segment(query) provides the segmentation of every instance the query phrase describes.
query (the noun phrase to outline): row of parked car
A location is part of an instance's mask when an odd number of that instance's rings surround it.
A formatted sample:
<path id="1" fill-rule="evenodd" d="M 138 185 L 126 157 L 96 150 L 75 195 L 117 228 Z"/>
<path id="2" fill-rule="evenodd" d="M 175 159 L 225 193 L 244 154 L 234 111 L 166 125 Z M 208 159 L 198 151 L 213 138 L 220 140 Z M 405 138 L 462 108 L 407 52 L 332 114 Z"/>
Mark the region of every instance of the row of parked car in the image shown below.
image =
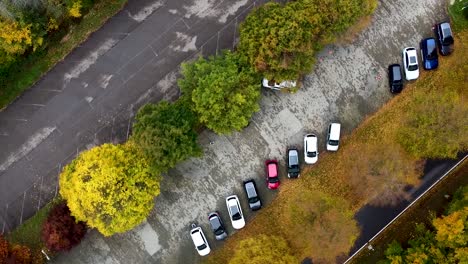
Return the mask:
<path id="1" fill-rule="evenodd" d="M 433 28 L 435 38 L 430 37 L 423 39 L 420 43 L 421 60 L 425 70 L 435 70 L 438 66 L 438 51 L 443 56 L 447 56 L 453 52 L 454 41 L 451 28 L 449 22 L 443 22 L 435 25 Z M 419 76 L 419 65 L 416 47 L 408 47 L 403 49 L 403 65 L 406 81 L 416 80 Z M 403 87 L 403 79 L 400 64 L 393 64 L 389 66 L 389 79 L 390 91 L 393 93 L 398 93 L 402 91 Z"/>
<path id="2" fill-rule="evenodd" d="M 245 221 L 239 199 L 237 195 L 229 195 L 225 201 L 231 223 L 234 229 L 242 229 L 245 225 Z M 280 186 L 279 171 L 279 165 L 277 160 L 273 159 L 265 160 L 265 179 L 267 188 L 272 190 L 276 189 Z M 304 136 L 304 162 L 307 164 L 315 164 L 318 160 L 318 137 L 314 134 L 308 134 Z M 194 224 L 191 225 L 190 235 L 198 253 L 202 256 L 209 254 L 211 250 L 208 241 L 205 236 L 201 227 Z M 250 209 L 254 211 L 261 209 L 262 203 L 257 190 L 257 186 L 254 179 L 243 181 L 243 186 Z M 290 147 L 287 152 L 287 174 L 288 178 L 296 178 L 300 177 L 300 161 L 299 150 L 295 147 Z M 224 240 L 227 236 L 227 232 L 220 215 L 219 212 L 212 212 L 208 214 L 208 219 L 211 228 L 215 236 L 216 240 Z M 337 151 L 339 147 L 341 128 L 341 124 L 337 123 L 331 123 L 328 128 L 326 143 L 326 149 L 329 151 Z"/>

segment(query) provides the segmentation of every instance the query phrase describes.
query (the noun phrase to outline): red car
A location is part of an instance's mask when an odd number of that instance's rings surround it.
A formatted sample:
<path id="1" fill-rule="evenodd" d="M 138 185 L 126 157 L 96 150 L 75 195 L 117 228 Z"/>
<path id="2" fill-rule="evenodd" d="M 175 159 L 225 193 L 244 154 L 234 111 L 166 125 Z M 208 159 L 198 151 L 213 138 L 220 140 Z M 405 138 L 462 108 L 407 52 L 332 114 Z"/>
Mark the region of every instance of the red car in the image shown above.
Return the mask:
<path id="1" fill-rule="evenodd" d="M 267 186 L 268 188 L 273 190 L 278 188 L 280 184 L 280 182 L 278 172 L 278 162 L 275 160 L 268 160 L 266 161 L 265 162 L 266 174 L 266 178 Z"/>

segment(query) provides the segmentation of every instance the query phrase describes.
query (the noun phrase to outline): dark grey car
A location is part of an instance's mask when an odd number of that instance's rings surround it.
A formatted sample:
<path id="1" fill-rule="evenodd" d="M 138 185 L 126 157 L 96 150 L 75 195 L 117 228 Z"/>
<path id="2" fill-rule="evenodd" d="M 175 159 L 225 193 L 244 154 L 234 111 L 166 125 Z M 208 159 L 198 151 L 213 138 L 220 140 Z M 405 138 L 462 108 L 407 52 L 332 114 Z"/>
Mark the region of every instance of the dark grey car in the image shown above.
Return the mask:
<path id="1" fill-rule="evenodd" d="M 289 149 L 288 150 L 288 178 L 298 178 L 300 175 L 299 153 L 296 148 L 291 148 Z"/>
<path id="2" fill-rule="evenodd" d="M 260 209 L 262 205 L 257 191 L 255 181 L 252 179 L 248 180 L 243 182 L 244 185 L 244 189 L 246 193 L 250 209 L 254 211 Z"/>
<path id="3" fill-rule="evenodd" d="M 227 233 L 225 229 L 224 225 L 218 212 L 213 212 L 208 215 L 208 216 L 211 228 L 215 235 L 216 240 L 222 240 L 227 237 Z"/>

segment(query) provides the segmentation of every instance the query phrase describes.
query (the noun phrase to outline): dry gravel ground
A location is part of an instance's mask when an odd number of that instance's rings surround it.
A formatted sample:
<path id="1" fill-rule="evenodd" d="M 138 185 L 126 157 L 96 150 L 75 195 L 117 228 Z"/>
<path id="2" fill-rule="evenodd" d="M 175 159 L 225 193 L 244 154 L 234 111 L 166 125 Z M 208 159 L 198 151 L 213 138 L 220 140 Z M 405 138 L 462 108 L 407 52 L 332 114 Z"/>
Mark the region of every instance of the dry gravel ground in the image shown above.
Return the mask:
<path id="1" fill-rule="evenodd" d="M 189 236 L 190 223 L 195 222 L 201 224 L 213 249 L 223 244 L 215 241 L 207 223 L 207 213 L 216 209 L 220 212 L 226 224 L 230 227 L 224 198 L 231 194 L 238 194 L 248 221 L 254 215 L 248 211 L 245 196 L 241 188 L 242 179 L 256 178 L 265 205 L 271 201 L 276 192 L 266 190 L 263 180 L 263 161 L 268 158 L 275 158 L 281 161 L 281 179 L 286 180 L 284 165 L 287 145 L 302 146 L 303 134 L 313 132 L 319 135 L 320 150 L 324 151 L 324 140 L 327 124 L 332 121 L 342 122 L 345 135 L 349 133 L 368 115 L 372 113 L 392 97 L 388 91 L 386 68 L 389 64 L 401 61 L 401 49 L 406 46 L 417 46 L 422 38 L 431 35 L 431 25 L 446 18 L 443 0 L 382 0 L 370 25 L 351 45 L 327 46 L 317 57 L 317 64 L 313 72 L 304 78 L 304 87 L 294 94 L 289 94 L 264 90 L 261 102 L 261 111 L 255 115 L 251 124 L 244 131 L 227 136 L 218 136 L 208 131 L 201 133 L 200 140 L 205 153 L 202 158 L 190 160 L 179 165 L 166 176 L 162 184 L 162 193 L 156 200 L 156 206 L 146 222 L 127 233 L 106 238 L 91 230 L 85 240 L 71 252 L 58 256 L 52 263 L 196 263 L 200 262 Z M 190 8 L 172 10 L 172 12 L 185 12 L 186 16 L 198 16 L 213 23 L 229 23 L 234 16 L 225 16 L 225 9 L 236 13 L 251 5 L 251 1 L 238 1 L 234 4 L 219 1 L 195 0 L 186 3 Z M 160 81 L 169 90 L 176 89 L 174 76 L 178 74 L 176 68 Z M 171 45 L 174 50 L 200 49 L 198 42 L 186 41 L 185 45 Z M 150 15 L 142 24 L 151 23 L 153 17 L 161 13 Z M 230 234 L 235 232 L 229 227 Z"/>

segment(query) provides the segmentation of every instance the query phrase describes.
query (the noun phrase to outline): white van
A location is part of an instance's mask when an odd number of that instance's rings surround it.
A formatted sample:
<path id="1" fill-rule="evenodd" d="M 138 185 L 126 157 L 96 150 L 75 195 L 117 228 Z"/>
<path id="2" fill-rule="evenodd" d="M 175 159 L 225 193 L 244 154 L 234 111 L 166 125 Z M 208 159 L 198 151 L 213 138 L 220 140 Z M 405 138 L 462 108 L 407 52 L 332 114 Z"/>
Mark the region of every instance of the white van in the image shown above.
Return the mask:
<path id="1" fill-rule="evenodd" d="M 340 134 L 340 130 L 341 126 L 339 123 L 332 123 L 329 125 L 327 139 L 327 143 L 326 147 L 328 151 L 337 151 L 339 147 Z"/>

